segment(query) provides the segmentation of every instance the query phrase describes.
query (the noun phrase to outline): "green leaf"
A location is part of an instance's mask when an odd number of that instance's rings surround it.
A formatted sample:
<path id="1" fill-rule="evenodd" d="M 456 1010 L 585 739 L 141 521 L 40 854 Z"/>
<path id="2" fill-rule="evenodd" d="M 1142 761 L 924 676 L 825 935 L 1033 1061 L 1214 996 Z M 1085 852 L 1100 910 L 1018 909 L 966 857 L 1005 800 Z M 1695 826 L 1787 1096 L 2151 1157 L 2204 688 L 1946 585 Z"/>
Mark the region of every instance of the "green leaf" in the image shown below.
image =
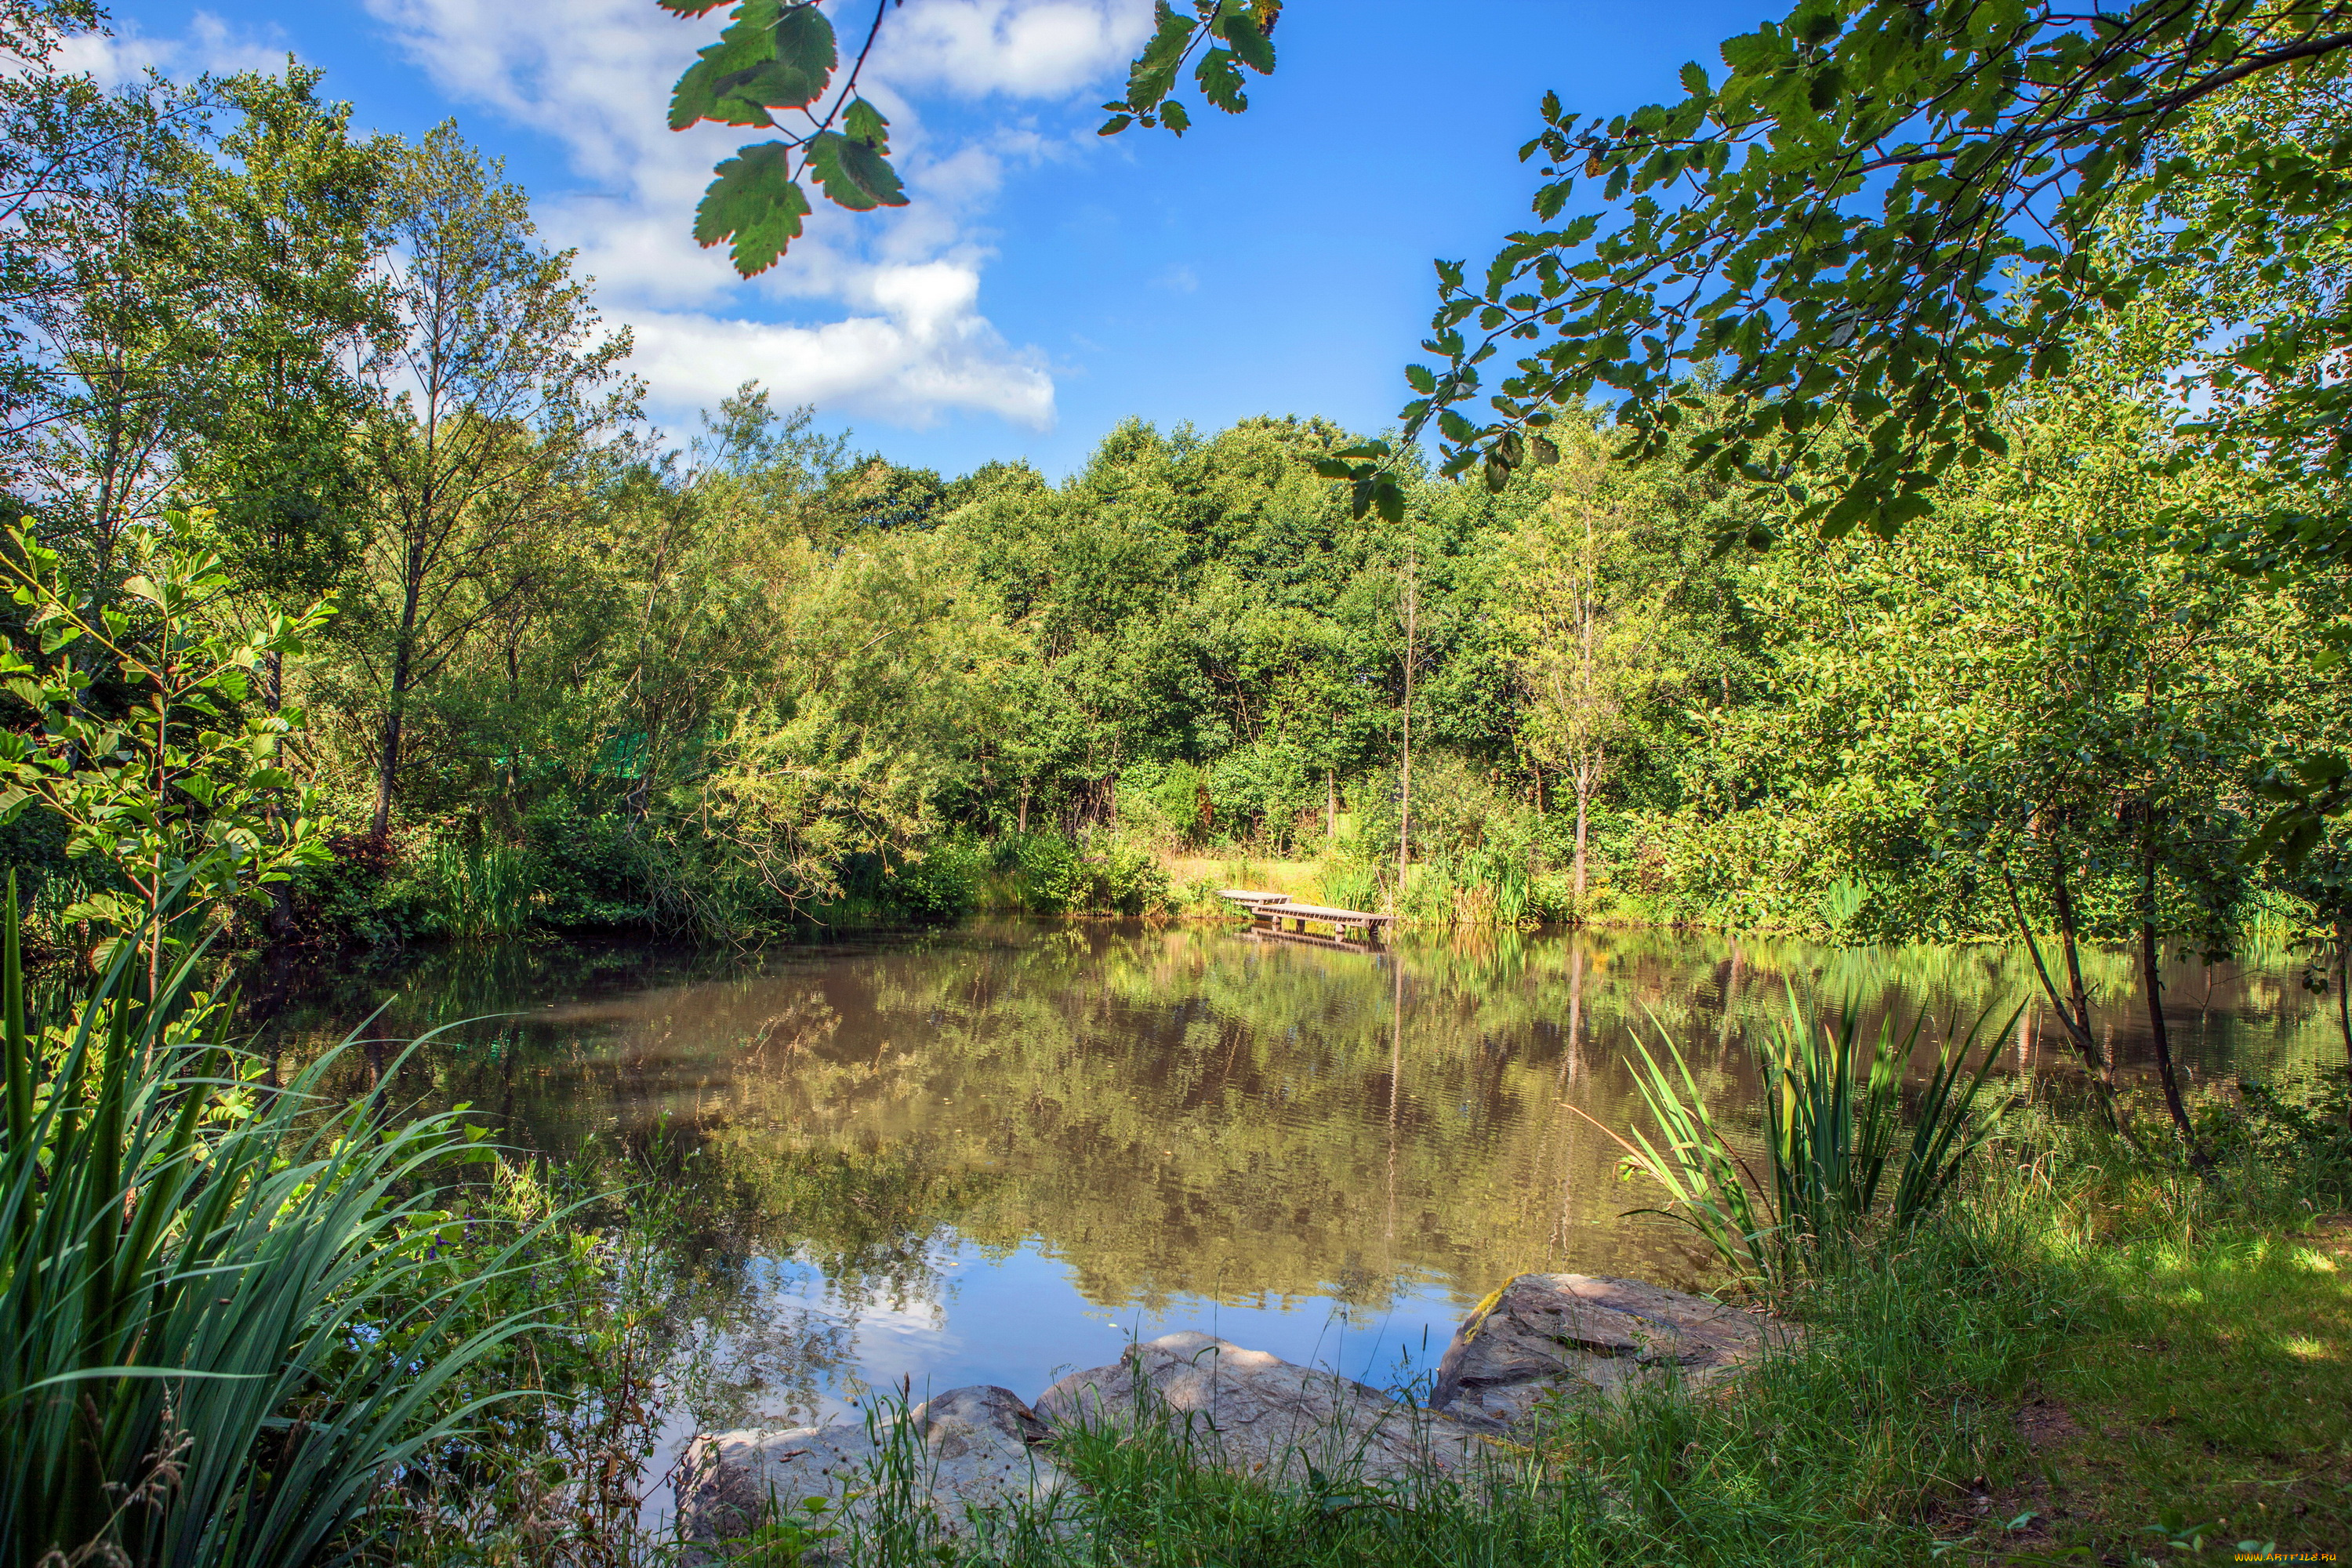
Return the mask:
<path id="1" fill-rule="evenodd" d="M 1275 48 L 1259 7 L 1244 0 L 1224 0 L 1218 32 L 1230 44 L 1236 58 L 1260 74 L 1269 74 L 1276 68 Z"/>
<path id="2" fill-rule="evenodd" d="M 835 35 L 832 25 L 816 5 L 809 4 L 786 10 L 773 27 L 773 58 L 779 85 L 788 81 L 793 97 L 760 96 L 759 101 L 773 107 L 797 108 L 815 100 L 822 94 L 838 61 Z"/>
<path id="3" fill-rule="evenodd" d="M 888 121 L 869 102 L 859 96 L 850 101 L 843 113 L 843 133 L 852 140 L 862 142 L 879 151 L 887 152 Z"/>
<path id="4" fill-rule="evenodd" d="M 902 184 L 883 153 L 867 143 L 828 132 L 820 133 L 807 147 L 807 168 L 829 197 L 838 205 L 854 211 L 869 211 L 879 205 L 902 206 L 908 204 Z"/>
<path id="5" fill-rule="evenodd" d="M 736 157 L 721 162 L 697 210 L 694 231 L 697 241 L 707 249 L 732 237 L 731 258 L 740 276 L 752 277 L 771 267 L 802 232 L 802 220 L 812 210 L 806 196 L 791 175 L 791 149 L 782 142 L 771 142 L 744 148 Z"/>
<path id="6" fill-rule="evenodd" d="M 1194 77 L 1209 102 L 1215 107 L 1229 113 L 1244 112 L 1247 106 L 1243 76 L 1235 57 L 1229 49 L 1206 50 L 1196 64 Z"/>
<path id="7" fill-rule="evenodd" d="M 719 7 L 726 0 L 655 0 L 660 8 L 680 17 L 687 18 L 699 17 Z"/>
<path id="8" fill-rule="evenodd" d="M 767 119 L 758 106 L 748 101 L 728 102 L 737 83 L 775 58 L 776 0 L 746 0 L 718 41 L 698 51 L 697 62 L 682 74 L 675 87 L 668 117 L 669 128 L 679 131 L 705 118 L 732 123 L 761 123 Z"/>
<path id="9" fill-rule="evenodd" d="M 1711 89 L 1706 71 L 1696 61 L 1685 63 L 1680 69 L 1680 81 L 1685 91 L 1695 97 L 1704 97 L 1709 95 Z"/>

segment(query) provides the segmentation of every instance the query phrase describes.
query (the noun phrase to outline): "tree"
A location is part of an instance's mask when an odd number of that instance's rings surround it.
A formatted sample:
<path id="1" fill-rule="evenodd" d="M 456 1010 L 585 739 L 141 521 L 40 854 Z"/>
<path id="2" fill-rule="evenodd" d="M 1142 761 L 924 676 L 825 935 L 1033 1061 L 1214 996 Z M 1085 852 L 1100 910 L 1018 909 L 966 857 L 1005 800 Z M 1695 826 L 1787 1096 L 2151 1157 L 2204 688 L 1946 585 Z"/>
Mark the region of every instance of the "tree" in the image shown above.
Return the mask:
<path id="1" fill-rule="evenodd" d="M 196 321 L 214 282 L 191 252 L 183 208 L 164 182 L 179 137 L 200 109 L 193 96 L 154 84 L 92 106 L 115 130 L 103 145 L 84 152 L 71 195 L 46 205 L 34 226 L 54 257 L 47 288 L 22 312 L 37 356 L 40 405 L 20 449 L 17 474 L 50 539 L 77 559 L 100 593 L 118 579 L 117 554 L 128 531 L 160 518 L 176 479 L 173 460 L 193 401 L 192 384 L 204 355 Z"/>
<path id="2" fill-rule="evenodd" d="M 1598 429 L 1579 431 L 1545 499 L 1522 523 L 1513 541 L 1515 617 L 1523 646 L 1519 670 L 1530 701 L 1522 740 L 1536 764 L 1567 775 L 1575 798 L 1572 884 L 1578 909 L 1584 910 L 1588 892 L 1590 819 L 1599 790 L 1629 735 L 1630 713 L 1644 678 L 1645 652 L 1657 639 L 1627 572 L 1630 524 L 1624 514 L 1627 484 L 1640 476 L 1611 466 Z"/>
<path id="3" fill-rule="evenodd" d="M 444 124 L 405 153 L 392 188 L 390 226 L 397 258 L 391 288 L 396 342 L 371 378 L 377 405 L 366 439 L 373 511 L 368 545 L 370 593 L 355 608 L 374 636 L 365 671 L 377 707 L 373 833 L 387 833 L 401 769 L 405 726 L 413 699 L 481 626 L 534 586 L 532 575 L 502 571 L 528 538 L 578 510 L 578 468 L 607 431 L 634 408 L 634 383 L 607 387 L 632 344 L 626 331 L 605 333 L 566 252 L 551 252 L 537 243 L 526 196 Z"/>
<path id="4" fill-rule="evenodd" d="M 1412 428 L 1435 416 L 1450 444 L 1449 472 L 1485 463 L 1491 480 L 1543 454 L 1551 411 L 1609 385 L 1638 447 L 1657 451 L 1678 428 L 1696 426 L 1695 456 L 1719 468 L 1782 487 L 1789 524 L 1888 531 L 1926 512 L 1938 479 L 2000 448 L 2000 397 L 2021 381 L 2063 372 L 2076 332 L 2166 276 L 2213 236 L 2182 230 L 2168 246 L 2125 255 L 2106 243 L 2126 215 L 2189 178 L 2234 177 L 2257 208 L 2341 205 L 2344 142 L 2288 155 L 2257 137 L 2212 147 L 2205 162 L 2168 157 L 2170 138 L 2213 96 L 2262 73 L 2340 57 L 2352 41 L 2352 9 L 2328 0 L 2143 0 L 2111 13 L 2032 0 L 1803 0 L 1784 21 L 1726 41 L 1723 79 L 1685 65 L 1683 100 L 1601 121 L 1545 100 L 1545 130 L 1521 150 L 1546 175 L 1533 208 L 1553 225 L 1584 179 L 1615 208 L 1514 236 L 1474 287 L 1458 263 L 1440 266 L 1443 303 L 1429 346 L 1446 364 L 1415 370 Z M 1459 410 L 1483 390 L 1478 368 L 1504 349 L 1518 354 L 1476 426 Z M 1727 397 L 1710 407 L 1690 384 L 1689 369 L 1718 366 Z"/>
<path id="5" fill-rule="evenodd" d="M 358 437 L 369 403 L 362 377 L 390 326 L 379 270 L 381 198 L 394 165 L 390 139 L 352 140 L 349 105 L 318 100 L 319 70 L 289 64 L 283 78 L 243 73 L 220 85 L 220 98 L 240 121 L 211 149 L 183 136 L 167 176 L 184 206 L 184 244 L 208 285 L 190 330 L 197 343 L 192 363 L 176 373 L 190 388 L 177 461 L 177 483 L 209 501 L 228 572 L 240 587 L 268 601 L 313 600 L 341 584 L 355 563 L 366 501 Z M 268 701 L 282 701 L 283 672 L 274 661 L 264 672 Z"/>
<path id="6" fill-rule="evenodd" d="M 2214 552 L 2170 548 L 2167 516 L 2225 506 L 2238 479 L 2214 464 L 2166 472 L 2169 433 L 2158 367 L 2173 363 L 2187 327 L 2139 316 L 2141 332 L 2088 345 L 2075 374 L 2011 406 L 2006 455 L 1892 541 L 1794 542 L 1757 567 L 1760 611 L 1777 623 L 1772 657 L 1782 704 L 1754 715 L 1753 753 L 1774 758 L 1785 794 L 1811 811 L 1851 868 L 1899 892 L 1954 898 L 2027 945 L 2042 995 L 2103 1099 L 2112 1097 L 2114 1061 L 2092 1021 L 2087 949 L 2101 938 L 2129 942 L 2168 1112 L 2196 1156 L 2164 1011 L 2162 956 L 2178 946 L 2213 954 L 2233 947 L 2246 889 L 2247 781 L 2284 712 L 2275 691 L 2303 651 L 2274 595 L 2231 571 Z M 1936 923 L 1916 910 L 1903 924 L 1915 931 Z"/>
<path id="7" fill-rule="evenodd" d="M 138 99 L 105 94 L 88 75 L 60 69 L 59 47 L 68 36 L 98 26 L 100 12 L 86 0 L 7 0 L 0 5 L 0 480 L 13 485 L 21 479 L 26 445 L 59 413 L 53 360 L 44 350 L 43 321 L 68 289 L 75 229 L 102 195 L 101 170 L 147 127 Z"/>

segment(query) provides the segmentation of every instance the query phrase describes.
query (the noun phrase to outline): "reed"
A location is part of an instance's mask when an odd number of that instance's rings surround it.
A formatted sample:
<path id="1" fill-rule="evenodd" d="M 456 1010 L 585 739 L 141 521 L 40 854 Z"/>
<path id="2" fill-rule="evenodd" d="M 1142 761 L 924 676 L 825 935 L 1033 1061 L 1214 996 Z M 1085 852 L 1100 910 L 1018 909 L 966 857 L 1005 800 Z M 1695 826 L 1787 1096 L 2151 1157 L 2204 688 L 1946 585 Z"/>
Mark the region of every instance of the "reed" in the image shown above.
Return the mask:
<path id="1" fill-rule="evenodd" d="M 446 934 L 463 940 L 475 941 L 521 934 L 530 927 L 536 888 L 529 856 L 522 848 L 497 844 L 463 845 L 442 840 L 434 846 L 430 879 L 437 924 Z"/>
<path id="2" fill-rule="evenodd" d="M 379 1092 L 337 1107 L 320 1094 L 331 1055 L 275 1089 L 223 1037 L 226 1009 L 208 1005 L 193 984 L 203 950 L 188 952 L 153 998 L 135 994 L 131 950 L 122 947 L 70 1019 L 45 1027 L 27 1016 L 12 878 L 0 971 L 5 1056 L 5 1145 L 0 1153 L 0 1563 L 109 1563 L 141 1568 L 302 1564 L 364 1537 L 389 1488 L 417 1456 L 456 1440 L 499 1393 L 448 1399 L 456 1380 L 535 1322 L 520 1316 L 484 1322 L 480 1294 L 531 1238 L 525 1235 L 461 1275 L 436 1261 L 437 1174 L 488 1154 L 453 1114 L 390 1124 Z"/>
<path id="3" fill-rule="evenodd" d="M 1882 1018 L 1875 1043 L 1864 1049 L 1857 1005 L 1849 1000 L 1834 1023 L 1808 1017 L 1791 987 L 1789 1016 L 1757 1048 L 1767 1175 L 1760 1180 L 1715 1120 L 1680 1048 L 1662 1034 L 1659 1053 L 1637 1039 L 1636 1085 L 1660 1134 L 1602 1129 L 1624 1149 L 1627 1162 L 1666 1191 L 1667 1207 L 1656 1211 L 1690 1225 L 1737 1276 L 1775 1284 L 1822 1269 L 1876 1224 L 1906 1232 L 1935 1208 L 1998 1125 L 1998 1114 L 1979 1114 L 1979 1103 L 1999 1046 L 2016 1016 L 1987 1034 L 1990 1011 L 1938 1046 L 1935 1066 L 1906 1112 L 1905 1078 L 1926 1027 L 1923 1014 L 1904 1028 L 1891 1011 Z"/>

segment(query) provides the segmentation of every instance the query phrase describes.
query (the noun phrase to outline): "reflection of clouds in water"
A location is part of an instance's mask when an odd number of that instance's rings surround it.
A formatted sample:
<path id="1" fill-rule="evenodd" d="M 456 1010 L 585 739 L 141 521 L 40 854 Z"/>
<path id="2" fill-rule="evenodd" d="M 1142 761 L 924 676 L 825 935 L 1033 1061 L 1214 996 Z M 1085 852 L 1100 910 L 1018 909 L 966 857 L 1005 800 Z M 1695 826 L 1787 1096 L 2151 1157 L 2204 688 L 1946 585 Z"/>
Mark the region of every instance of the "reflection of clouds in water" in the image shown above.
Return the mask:
<path id="1" fill-rule="evenodd" d="M 1192 1327 L 1381 1383 L 1509 1274 L 1537 1268 L 1696 1282 L 1702 1265 L 1685 1231 L 1622 1215 L 1655 1196 L 1615 1178 L 1615 1148 L 1567 1103 L 1617 1129 L 1643 1117 L 1626 1064 L 1634 1037 L 1681 1041 L 1713 1109 L 1737 1128 L 1750 1116 L 1754 1080 L 1744 1040 L 1784 1016 L 1790 984 L 1811 1000 L 1863 993 L 1869 1007 L 1965 1018 L 2025 993 L 2027 961 L 1994 945 L 1876 952 L 1662 932 L 1504 935 L 1412 943 L 1395 959 L 1240 942 L 1213 930 L 993 923 L 903 940 L 802 946 L 718 968 L 693 955 L 623 943 L 474 949 L 430 954 L 315 1002 L 308 1039 L 359 1022 L 391 989 L 395 1005 L 372 1032 L 398 1039 L 444 1019 L 520 1014 L 473 1030 L 498 1048 L 430 1047 L 410 1068 L 417 1093 L 485 1107 L 513 1142 L 561 1154 L 582 1143 L 692 1152 L 677 1170 L 708 1268 L 735 1293 L 722 1320 L 725 1387 L 768 1420 L 836 1409 L 854 1380 L 999 1384 L 1033 1397 L 1055 1371 L 1108 1362 L 1122 1336 Z M 2340 1059 L 2332 1029 L 2281 963 L 2178 973 L 2169 989 L 2177 1040 L 2193 1072 L 2280 1069 Z M 2129 1071 L 2146 1028 L 2126 961 L 2090 953 L 2095 1007 Z M 2070 1063 L 2029 1012 L 2001 1067 L 2063 1074 Z"/>
<path id="2" fill-rule="evenodd" d="M 954 1283 L 932 1298 L 887 1304 L 867 1301 L 855 1280 L 830 1279 L 802 1259 L 761 1259 L 709 1344 L 714 1372 L 710 1418 L 722 1424 L 783 1426 L 852 1416 L 868 1394 L 903 1390 L 914 1401 L 957 1385 L 996 1384 L 1031 1400 L 1064 1373 L 1111 1363 L 1129 1342 L 1193 1328 L 1302 1363 L 1322 1365 L 1376 1385 L 1402 1387 L 1427 1381 L 1463 1310 L 1445 1281 L 1431 1278 L 1397 1282 L 1386 1306 L 1350 1305 L 1310 1291 L 1223 1300 L 1187 1295 L 1116 1309 L 1088 1300 L 1074 1268 L 1034 1244 L 1009 1250 L 949 1243 L 928 1255 L 937 1279 Z"/>

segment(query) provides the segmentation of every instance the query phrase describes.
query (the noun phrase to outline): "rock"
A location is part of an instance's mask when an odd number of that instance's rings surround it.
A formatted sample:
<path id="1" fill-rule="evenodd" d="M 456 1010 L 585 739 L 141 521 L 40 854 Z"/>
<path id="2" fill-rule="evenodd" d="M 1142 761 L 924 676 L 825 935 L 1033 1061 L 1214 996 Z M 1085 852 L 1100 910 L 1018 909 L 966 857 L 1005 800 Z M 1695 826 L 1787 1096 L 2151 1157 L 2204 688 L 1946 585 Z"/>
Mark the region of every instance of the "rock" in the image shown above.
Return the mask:
<path id="1" fill-rule="evenodd" d="M 858 1526 L 870 1521 L 891 1448 L 901 1444 L 913 1467 L 912 1491 L 945 1534 L 969 1536 L 975 1527 L 968 1510 L 1052 1498 L 1066 1484 L 1063 1472 L 1034 1447 L 1049 1436 L 1049 1428 L 1028 1405 L 1004 1388 L 982 1385 L 951 1390 L 911 1409 L 902 1422 L 870 1429 L 863 1421 L 773 1431 L 744 1430 L 698 1436 L 688 1449 L 675 1482 L 679 1531 L 684 1541 L 706 1548 L 750 1535 L 767 1510 L 804 1522 L 803 1500 L 822 1497 L 830 1504 L 820 1523 L 844 1532 L 826 1545 L 846 1552 Z"/>
<path id="2" fill-rule="evenodd" d="M 1071 1374 L 1056 1383 L 1036 1401 L 1036 1412 L 1056 1428 L 1098 1423 L 1124 1428 L 1135 1424 L 1141 1391 L 1184 1429 L 1209 1461 L 1261 1479 L 1302 1482 L 1309 1465 L 1329 1476 L 1384 1482 L 1471 1470 L 1486 1459 L 1489 1445 L 1452 1423 L 1332 1373 L 1301 1366 L 1198 1332 L 1185 1330 L 1131 1347 L 1119 1363 Z"/>
<path id="3" fill-rule="evenodd" d="M 1517 1276 L 1474 1310 L 1445 1350 L 1429 1405 L 1473 1428 L 1507 1432 L 1520 1429 L 1547 1394 L 1589 1388 L 1612 1393 L 1646 1370 L 1674 1366 L 1687 1382 L 1704 1384 L 1729 1375 L 1758 1354 L 1766 1340 L 1761 1319 L 1708 1300 L 1638 1281 L 1576 1274 Z"/>

